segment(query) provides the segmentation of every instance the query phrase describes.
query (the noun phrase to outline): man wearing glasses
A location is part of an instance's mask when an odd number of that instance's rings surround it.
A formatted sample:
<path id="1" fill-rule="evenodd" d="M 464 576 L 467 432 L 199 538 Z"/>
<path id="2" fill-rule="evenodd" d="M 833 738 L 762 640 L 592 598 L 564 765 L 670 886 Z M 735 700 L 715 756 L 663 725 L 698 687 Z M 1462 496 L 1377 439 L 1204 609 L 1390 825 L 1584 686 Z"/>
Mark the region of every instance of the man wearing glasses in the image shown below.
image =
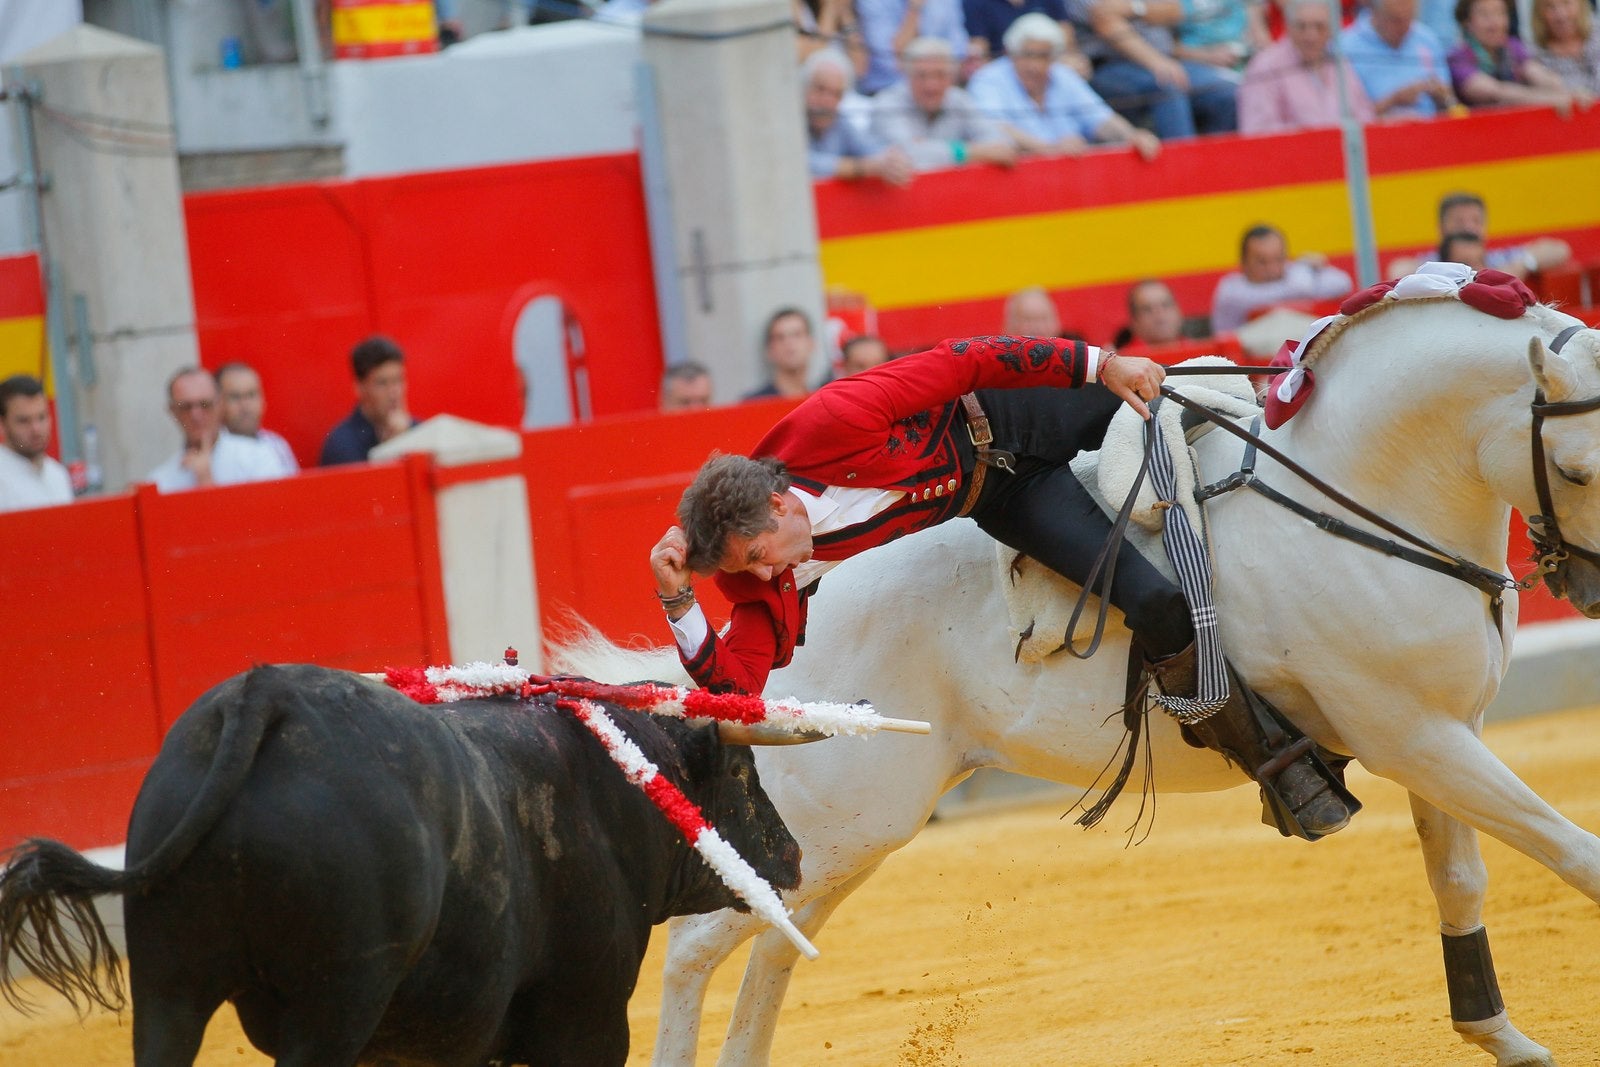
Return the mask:
<path id="1" fill-rule="evenodd" d="M 218 387 L 212 375 L 203 369 L 192 367 L 178 371 L 168 382 L 169 410 L 182 433 L 182 442 L 177 451 L 151 472 L 149 478 L 162 492 L 271 479 L 281 474 L 279 464 L 271 450 L 257 441 L 232 434 L 222 428 Z"/>

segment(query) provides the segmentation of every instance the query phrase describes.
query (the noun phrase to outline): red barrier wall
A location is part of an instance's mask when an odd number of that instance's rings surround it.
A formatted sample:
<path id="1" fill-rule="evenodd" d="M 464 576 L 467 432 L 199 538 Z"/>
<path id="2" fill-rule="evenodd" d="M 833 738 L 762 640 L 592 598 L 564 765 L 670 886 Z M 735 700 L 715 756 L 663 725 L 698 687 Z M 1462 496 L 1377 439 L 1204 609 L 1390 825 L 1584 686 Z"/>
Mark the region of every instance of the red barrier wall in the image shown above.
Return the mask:
<path id="1" fill-rule="evenodd" d="M 185 206 L 200 345 L 207 367 L 240 358 L 259 368 L 269 403 L 265 424 L 285 434 L 303 463 L 314 463 L 324 435 L 354 404 L 348 350 L 368 332 L 388 333 L 407 351 L 410 404 L 418 418 L 445 412 L 491 424 L 519 425 L 523 407 L 512 356 L 513 328 L 524 305 L 540 295 L 559 296 L 581 331 L 593 411 L 600 415 L 651 408 L 662 364 L 641 179 L 636 156 L 625 155 L 190 195 Z"/>
<path id="2" fill-rule="evenodd" d="M 61 507 L 0 515 L 6 565 L 0 576 L 0 671 L 8 679 L 0 760 L 0 850 L 33 833 L 59 837 L 80 848 L 121 842 L 136 788 L 171 722 L 206 688 L 258 662 L 310 662 L 362 670 L 448 660 L 449 653 L 427 460 L 418 456 L 405 464 L 342 468 L 287 480 L 159 496 L 146 486 L 128 494 Z"/>

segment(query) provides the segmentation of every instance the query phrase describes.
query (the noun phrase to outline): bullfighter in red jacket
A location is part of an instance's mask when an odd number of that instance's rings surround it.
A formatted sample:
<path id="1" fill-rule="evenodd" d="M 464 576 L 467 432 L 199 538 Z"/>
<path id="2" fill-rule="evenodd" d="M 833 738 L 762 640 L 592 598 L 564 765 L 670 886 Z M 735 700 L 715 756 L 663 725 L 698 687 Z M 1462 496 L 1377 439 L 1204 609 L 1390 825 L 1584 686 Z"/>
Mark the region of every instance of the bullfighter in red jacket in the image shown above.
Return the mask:
<path id="1" fill-rule="evenodd" d="M 760 693 L 771 670 L 787 664 L 804 637 L 807 599 L 821 575 L 838 561 L 956 516 L 970 516 L 990 535 L 1081 584 L 1110 532 L 1110 522 L 1066 466 L 1080 450 L 1097 448 L 1113 413 L 1124 400 L 1146 417 L 1165 373 L 1158 363 L 1067 340 L 1000 336 L 955 340 L 828 384 L 778 422 L 749 457 L 717 455 L 708 460 L 679 502 L 680 526 L 672 526 L 650 553 L 652 570 L 685 666 L 700 686 Z M 1267 736 L 1237 682 L 1227 705 L 1194 731 L 1271 790 L 1313 840 L 1344 827 L 1351 812 L 1312 759 Z M 1129 545 L 1122 552 L 1110 591 L 1157 683 L 1169 694 L 1192 696 L 1197 688 L 1193 628 L 1183 594 Z M 733 607 L 729 628 L 718 636 L 693 598 L 692 577 L 712 573 Z"/>

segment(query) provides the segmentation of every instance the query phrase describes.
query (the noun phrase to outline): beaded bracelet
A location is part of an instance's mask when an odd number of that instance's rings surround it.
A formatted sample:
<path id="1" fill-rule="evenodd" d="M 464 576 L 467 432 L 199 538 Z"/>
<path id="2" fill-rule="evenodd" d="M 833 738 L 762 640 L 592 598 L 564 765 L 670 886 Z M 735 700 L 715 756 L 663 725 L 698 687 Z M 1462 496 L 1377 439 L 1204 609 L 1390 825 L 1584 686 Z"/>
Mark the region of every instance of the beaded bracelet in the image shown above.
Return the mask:
<path id="1" fill-rule="evenodd" d="M 692 603 L 695 599 L 693 586 L 686 586 L 674 595 L 667 596 L 657 592 L 656 594 L 664 609 L 669 610 Z"/>

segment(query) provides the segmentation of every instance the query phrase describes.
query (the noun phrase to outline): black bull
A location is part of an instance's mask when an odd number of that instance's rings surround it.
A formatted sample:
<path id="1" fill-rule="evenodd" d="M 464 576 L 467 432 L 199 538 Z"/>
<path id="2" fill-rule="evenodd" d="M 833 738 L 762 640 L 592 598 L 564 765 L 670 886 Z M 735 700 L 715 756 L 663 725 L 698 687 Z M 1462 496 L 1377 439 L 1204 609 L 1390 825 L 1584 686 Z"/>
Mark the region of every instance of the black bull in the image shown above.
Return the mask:
<path id="1" fill-rule="evenodd" d="M 122 997 L 114 951 L 89 901 L 97 894 L 123 894 L 138 1066 L 192 1064 L 209 1017 L 230 999 L 251 1042 L 282 1065 L 401 1064 L 622 1064 L 629 1048 L 626 1010 L 653 925 L 673 916 L 739 906 L 734 896 L 572 715 L 504 699 L 427 708 L 356 675 L 308 666 L 259 667 L 212 688 L 173 725 L 141 788 L 128 828 L 126 872 L 100 868 L 60 843 L 36 839 L 21 845 L 0 877 L 0 977 L 17 957 L 63 994 L 120 1009 Z M 612 719 L 769 883 L 791 889 L 799 880 L 799 849 L 761 789 L 749 748 L 723 744 L 712 727 L 613 710 Z M 68 948 L 68 926 L 86 943 Z"/>

